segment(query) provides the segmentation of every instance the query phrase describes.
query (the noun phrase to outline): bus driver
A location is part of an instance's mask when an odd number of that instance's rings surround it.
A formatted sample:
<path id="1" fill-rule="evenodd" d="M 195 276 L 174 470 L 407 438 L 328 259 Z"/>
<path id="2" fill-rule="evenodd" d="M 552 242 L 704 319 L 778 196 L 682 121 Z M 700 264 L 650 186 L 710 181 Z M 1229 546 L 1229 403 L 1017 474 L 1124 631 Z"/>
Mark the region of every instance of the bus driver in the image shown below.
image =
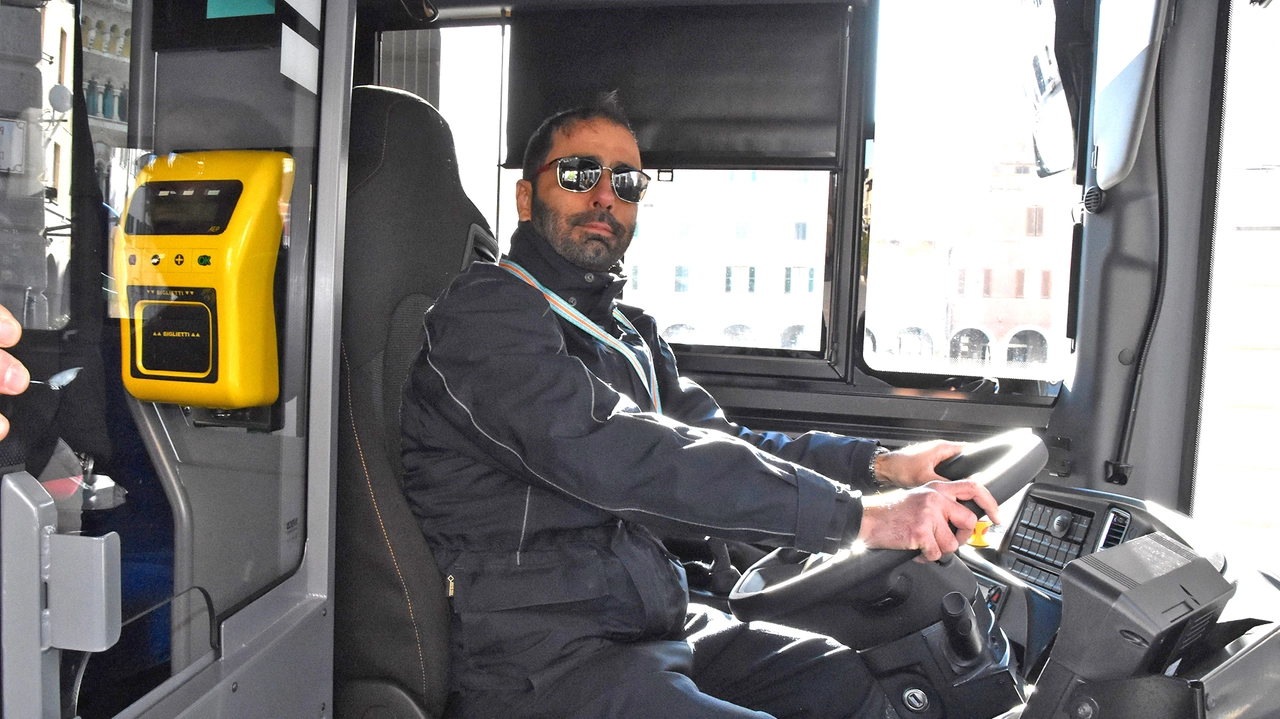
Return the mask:
<path id="1" fill-rule="evenodd" d="M 761 623 L 746 625 L 709 608 L 689 605 L 684 573 L 656 536 L 691 534 L 830 553 L 859 539 L 873 547 L 916 549 L 933 561 L 968 539 L 977 519 L 957 501 L 972 498 L 994 518 L 997 504 L 975 481 L 942 482 L 932 468 L 961 447 L 936 441 L 885 453 L 871 441 L 813 432 L 794 439 L 778 433 L 756 433 L 729 422 L 708 392 L 681 376 L 653 318 L 617 300 L 625 282 L 616 269 L 630 242 L 646 184 L 636 140 L 614 96 L 548 118 L 530 138 L 516 195 L 520 221 L 501 265 L 477 263 L 455 280 L 425 316 L 426 339 L 411 371 L 401 411 L 405 491 L 448 584 L 451 607 L 451 707 L 456 717 L 886 717 L 894 711 L 856 653 L 824 637 Z M 880 482 L 907 489 L 871 498 L 860 495 Z"/>

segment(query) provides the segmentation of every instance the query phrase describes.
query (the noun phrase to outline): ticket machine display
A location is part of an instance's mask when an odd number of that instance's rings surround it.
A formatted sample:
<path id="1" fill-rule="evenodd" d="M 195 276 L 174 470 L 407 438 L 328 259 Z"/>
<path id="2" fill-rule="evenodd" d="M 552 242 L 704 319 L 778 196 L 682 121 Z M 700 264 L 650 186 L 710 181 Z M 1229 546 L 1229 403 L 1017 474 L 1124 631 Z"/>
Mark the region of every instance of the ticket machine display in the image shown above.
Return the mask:
<path id="1" fill-rule="evenodd" d="M 222 409 L 239 409 L 273 404 L 279 395 L 278 347 L 273 287 L 282 237 L 287 221 L 295 163 L 287 153 L 267 151 L 209 151 L 154 156 L 139 174 L 122 223 L 113 261 L 121 313 L 123 383 L 136 399 Z"/>

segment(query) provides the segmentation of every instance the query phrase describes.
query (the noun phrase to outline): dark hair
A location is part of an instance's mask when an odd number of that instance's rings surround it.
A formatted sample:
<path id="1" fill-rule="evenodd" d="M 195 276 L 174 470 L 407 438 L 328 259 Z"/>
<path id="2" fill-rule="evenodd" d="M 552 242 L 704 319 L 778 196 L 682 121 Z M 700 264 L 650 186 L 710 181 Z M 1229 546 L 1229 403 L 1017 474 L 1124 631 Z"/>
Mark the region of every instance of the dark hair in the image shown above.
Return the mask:
<path id="1" fill-rule="evenodd" d="M 535 173 L 543 164 L 554 143 L 554 135 L 558 132 L 567 132 L 570 127 L 576 123 L 598 119 L 603 119 L 623 127 L 635 136 L 628 119 L 619 101 L 616 90 L 598 95 L 592 104 L 563 111 L 549 117 L 541 123 L 529 139 L 523 158 L 523 179 L 533 182 Z"/>

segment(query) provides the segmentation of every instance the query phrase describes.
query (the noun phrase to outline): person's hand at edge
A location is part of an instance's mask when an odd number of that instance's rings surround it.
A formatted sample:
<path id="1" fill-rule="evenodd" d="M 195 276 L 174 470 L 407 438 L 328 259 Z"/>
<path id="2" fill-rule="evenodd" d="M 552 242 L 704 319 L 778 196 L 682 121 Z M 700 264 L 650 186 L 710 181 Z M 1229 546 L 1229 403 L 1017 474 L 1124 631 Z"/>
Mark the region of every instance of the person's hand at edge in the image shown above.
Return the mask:
<path id="1" fill-rule="evenodd" d="M 29 372 L 22 363 L 7 352 L 0 349 L 0 393 L 11 395 L 19 394 L 27 389 L 30 379 Z M 21 326 L 8 310 L 0 304 L 0 348 L 12 347 L 20 340 L 22 332 Z M 8 419 L 0 414 L 0 440 L 7 436 L 10 426 Z"/>
<path id="2" fill-rule="evenodd" d="M 877 479 L 897 487 L 910 488 L 921 486 L 929 482 L 947 480 L 935 473 L 935 467 L 941 462 L 959 453 L 965 448 L 964 444 L 940 440 L 933 440 L 909 445 L 877 457 L 875 461 L 875 471 Z"/>
<path id="3" fill-rule="evenodd" d="M 946 554 L 955 552 L 972 534 L 978 517 L 958 502 L 972 499 L 989 515 L 993 522 L 998 522 L 998 503 L 983 485 L 973 480 L 930 482 L 921 487 L 863 498 L 863 513 L 858 539 L 871 548 L 920 550 L 923 560 L 936 561 Z"/>

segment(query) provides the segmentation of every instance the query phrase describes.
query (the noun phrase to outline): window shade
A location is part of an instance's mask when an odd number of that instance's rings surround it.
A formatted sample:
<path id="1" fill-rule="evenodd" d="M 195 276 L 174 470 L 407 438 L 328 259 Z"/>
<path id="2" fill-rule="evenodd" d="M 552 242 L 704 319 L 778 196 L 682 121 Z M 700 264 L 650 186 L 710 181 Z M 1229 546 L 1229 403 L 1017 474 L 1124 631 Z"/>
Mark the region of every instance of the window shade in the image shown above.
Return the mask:
<path id="1" fill-rule="evenodd" d="M 599 93 L 616 89 L 635 130 L 646 167 L 762 167 L 835 168 L 845 86 L 849 10 L 846 4 L 816 4 L 518 11 L 512 16 L 507 168 L 521 167 L 526 141 L 543 119 L 557 112 L 590 103 Z"/>

